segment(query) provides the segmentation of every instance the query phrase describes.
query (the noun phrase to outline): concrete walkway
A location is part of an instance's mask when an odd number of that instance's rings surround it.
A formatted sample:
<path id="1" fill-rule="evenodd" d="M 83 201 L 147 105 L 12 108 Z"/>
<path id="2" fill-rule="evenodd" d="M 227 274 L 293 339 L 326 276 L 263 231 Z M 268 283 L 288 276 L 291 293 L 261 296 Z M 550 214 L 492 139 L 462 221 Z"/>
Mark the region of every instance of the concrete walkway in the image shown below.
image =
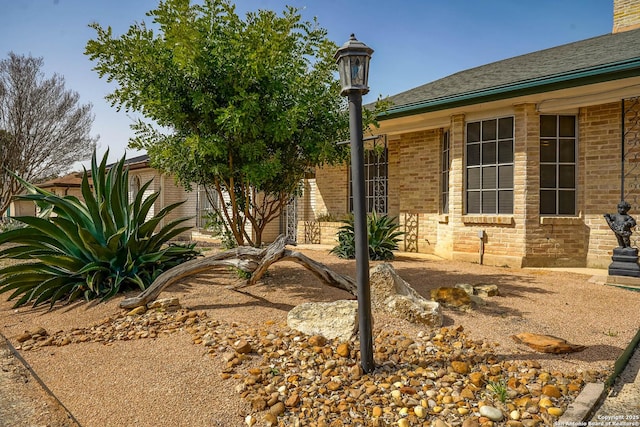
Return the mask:
<path id="1" fill-rule="evenodd" d="M 640 348 L 636 347 L 633 355 L 629 361 L 621 375 L 617 378 L 611 389 L 600 406 L 597 409 L 591 418 L 590 425 L 603 425 L 618 426 L 640 426 Z"/>

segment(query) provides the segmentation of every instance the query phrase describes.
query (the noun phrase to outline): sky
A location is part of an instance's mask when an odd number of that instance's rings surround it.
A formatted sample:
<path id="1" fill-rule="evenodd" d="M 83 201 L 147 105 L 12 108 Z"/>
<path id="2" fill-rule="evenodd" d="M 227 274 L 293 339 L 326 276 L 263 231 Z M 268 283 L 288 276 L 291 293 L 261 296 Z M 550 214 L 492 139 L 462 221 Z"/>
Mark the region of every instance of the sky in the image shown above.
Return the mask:
<path id="1" fill-rule="evenodd" d="M 374 50 L 371 61 L 369 80 L 370 92 L 363 101 L 372 103 L 379 95 L 390 96 L 463 70 L 519 55 L 609 33 L 612 29 L 613 0 L 299 0 L 236 0 L 236 11 L 242 16 L 249 11 L 268 9 L 280 13 L 289 5 L 300 9 L 304 19 L 317 18 L 320 25 L 328 30 L 328 37 L 339 45 L 347 41 L 351 33 Z M 110 160 L 115 161 L 124 155 L 132 157 L 142 153 L 127 148 L 128 139 L 134 135 L 129 126 L 134 122 L 132 116 L 111 106 L 104 97 L 116 87 L 100 78 L 93 69 L 94 65 L 84 53 L 86 42 L 95 37 L 95 31 L 87 26 L 95 21 L 103 27 L 111 26 L 115 36 L 122 34 L 135 22 L 151 22 L 145 13 L 158 5 L 158 0 L 0 0 L 0 59 L 7 59 L 9 52 L 44 58 L 43 72 L 47 77 L 57 73 L 65 78 L 65 87 L 79 93 L 81 104 L 91 103 L 95 117 L 91 135 L 99 136 L 98 151 L 99 157 L 109 148 Z"/>

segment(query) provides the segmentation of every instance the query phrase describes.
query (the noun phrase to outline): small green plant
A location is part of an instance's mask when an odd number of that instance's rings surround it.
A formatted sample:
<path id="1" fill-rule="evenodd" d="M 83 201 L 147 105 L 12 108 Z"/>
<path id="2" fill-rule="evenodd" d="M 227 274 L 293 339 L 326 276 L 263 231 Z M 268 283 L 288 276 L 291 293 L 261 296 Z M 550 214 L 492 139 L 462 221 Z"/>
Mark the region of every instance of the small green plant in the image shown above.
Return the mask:
<path id="1" fill-rule="evenodd" d="M 602 332 L 607 336 L 612 337 L 616 337 L 618 336 L 618 332 L 610 329 L 605 332 Z"/>
<path id="2" fill-rule="evenodd" d="M 496 399 L 502 403 L 505 403 L 508 397 L 508 391 L 506 382 L 503 378 L 497 381 L 493 381 L 489 380 L 486 387 L 493 395 Z"/>
<path id="3" fill-rule="evenodd" d="M 392 218 L 386 215 L 379 216 L 373 211 L 367 218 L 369 258 L 372 260 L 389 260 L 394 258 L 393 251 L 398 249 L 398 245 L 401 240 L 399 237 L 405 233 L 398 231 L 400 226 L 396 222 L 396 218 Z M 355 243 L 354 222 L 352 217 L 345 221 L 346 224 L 339 229 L 338 236 L 338 246 L 334 247 L 330 252 L 341 258 L 351 259 L 355 257 Z"/>
<path id="4" fill-rule="evenodd" d="M 239 268 L 234 268 L 236 274 L 239 279 L 248 280 L 252 277 L 252 273 L 241 269 Z"/>
<path id="5" fill-rule="evenodd" d="M 235 238 L 232 233 L 228 228 L 219 212 L 212 211 L 206 213 L 204 228 L 212 233 L 213 236 L 220 238 L 222 249 L 232 249 L 238 246 Z"/>
<path id="6" fill-rule="evenodd" d="M 52 306 L 59 300 L 73 301 L 78 298 L 106 300 L 121 291 L 133 288 L 146 289 L 160 273 L 199 255 L 194 244 L 167 244 L 170 240 L 191 228 L 181 225 L 188 217 L 170 220 L 162 225 L 169 213 L 184 202 L 179 202 L 165 207 L 147 220 L 148 214 L 159 196 L 157 192 L 142 199 L 151 181 L 143 185 L 131 203 L 128 198 L 128 171 L 124 166 L 124 158 L 107 170 L 107 152 L 98 166 L 94 152 L 91 168 L 92 187 L 89 183 L 89 174 L 85 171 L 81 186 L 83 201 L 73 196 L 59 196 L 20 180 L 29 193 L 16 198 L 33 201 L 40 207 L 41 217 L 22 216 L 15 219 L 25 224 L 24 228 L 7 231 L 0 234 L 0 244 L 8 242 L 13 244 L 0 251 L 0 259 L 26 260 L 0 269 L 0 293 L 11 292 L 9 300 L 17 298 L 15 307 L 30 303 L 34 306 L 47 302 Z"/>

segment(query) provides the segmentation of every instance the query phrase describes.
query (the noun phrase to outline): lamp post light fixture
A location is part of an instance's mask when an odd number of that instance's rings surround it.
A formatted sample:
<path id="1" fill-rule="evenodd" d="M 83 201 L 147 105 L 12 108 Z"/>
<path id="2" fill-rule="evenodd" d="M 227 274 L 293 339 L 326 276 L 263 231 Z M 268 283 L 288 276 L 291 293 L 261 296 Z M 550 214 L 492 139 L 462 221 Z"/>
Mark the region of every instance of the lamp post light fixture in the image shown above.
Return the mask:
<path id="1" fill-rule="evenodd" d="M 374 369 L 371 313 L 371 303 L 369 279 L 369 261 L 367 219 L 367 211 L 365 203 L 364 157 L 362 124 L 362 95 L 369 92 L 368 81 L 369 62 L 373 50 L 355 38 L 354 33 L 342 47 L 338 49 L 334 57 L 338 65 L 341 85 L 341 95 L 348 96 L 349 106 L 352 184 L 356 266 L 356 275 L 360 344 L 361 366 L 365 373 L 371 373 Z"/>

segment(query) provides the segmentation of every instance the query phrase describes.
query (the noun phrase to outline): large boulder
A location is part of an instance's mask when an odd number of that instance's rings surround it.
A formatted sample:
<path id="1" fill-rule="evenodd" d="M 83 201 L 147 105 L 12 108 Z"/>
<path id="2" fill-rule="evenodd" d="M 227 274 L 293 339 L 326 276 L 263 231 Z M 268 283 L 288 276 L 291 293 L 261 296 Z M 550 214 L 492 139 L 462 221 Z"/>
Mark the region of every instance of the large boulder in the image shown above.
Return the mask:
<path id="1" fill-rule="evenodd" d="M 442 326 L 442 314 L 440 306 L 438 302 L 425 299 L 412 288 L 410 284 L 405 281 L 398 275 L 390 264 L 383 263 L 370 270 L 370 278 L 371 300 L 372 307 L 409 321 L 413 323 L 419 323 L 431 327 L 438 327 Z"/>
<path id="2" fill-rule="evenodd" d="M 328 339 L 332 339 L 337 338 L 343 341 L 349 340 L 358 332 L 358 303 L 354 300 L 339 300 L 334 302 L 315 302 L 305 303 L 295 307 L 289 311 L 287 318 L 287 324 L 290 328 L 301 332 L 308 335 L 320 335 Z"/>

